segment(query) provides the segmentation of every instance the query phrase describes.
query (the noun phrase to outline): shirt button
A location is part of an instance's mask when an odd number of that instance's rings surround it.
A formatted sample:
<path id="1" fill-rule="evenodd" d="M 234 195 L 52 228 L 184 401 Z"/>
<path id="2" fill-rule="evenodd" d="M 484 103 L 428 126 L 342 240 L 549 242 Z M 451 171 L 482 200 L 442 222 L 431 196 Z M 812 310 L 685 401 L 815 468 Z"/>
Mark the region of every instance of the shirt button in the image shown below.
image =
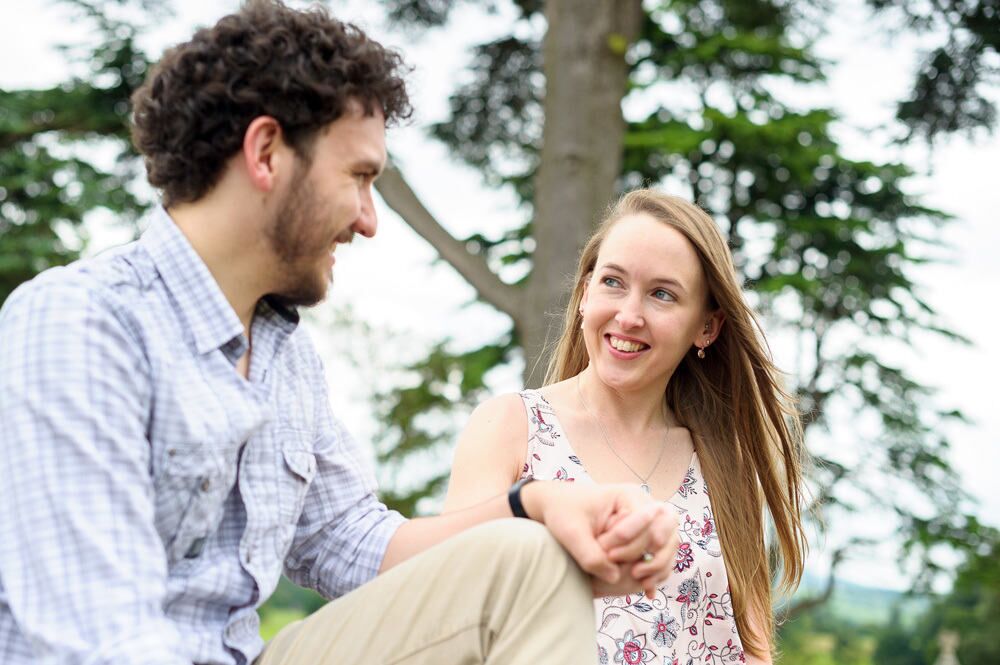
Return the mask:
<path id="1" fill-rule="evenodd" d="M 194 540 L 185 554 L 185 558 L 190 559 L 197 558 L 202 554 L 207 538 L 205 537 L 201 537 Z"/>
<path id="2" fill-rule="evenodd" d="M 204 478 L 201 483 L 200 487 L 203 492 L 207 492 L 210 488 L 211 484 L 209 478 Z"/>

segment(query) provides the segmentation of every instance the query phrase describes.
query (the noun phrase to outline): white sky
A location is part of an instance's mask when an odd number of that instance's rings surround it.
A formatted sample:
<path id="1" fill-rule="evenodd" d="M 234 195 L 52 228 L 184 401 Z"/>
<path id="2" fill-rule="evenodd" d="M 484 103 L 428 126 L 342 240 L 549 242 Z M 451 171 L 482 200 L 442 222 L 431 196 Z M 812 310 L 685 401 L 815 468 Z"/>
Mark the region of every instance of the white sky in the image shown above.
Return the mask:
<path id="1" fill-rule="evenodd" d="M 920 351 L 907 359 L 907 368 L 920 379 L 941 388 L 941 405 L 962 409 L 974 423 L 953 430 L 953 462 L 970 492 L 981 501 L 981 517 L 990 524 L 999 525 L 1000 411 L 993 381 L 1000 372 L 1000 350 L 994 336 L 1000 319 L 993 299 L 1000 288 L 1000 227 L 997 217 L 1000 206 L 1000 139 L 981 135 L 972 141 L 956 137 L 932 151 L 911 147 L 902 154 L 905 162 L 920 170 L 929 165 L 930 175 L 912 182 L 926 204 L 951 212 L 958 218 L 945 234 L 952 262 L 925 268 L 917 276 L 929 301 L 952 327 L 973 341 L 963 348 L 931 337 L 922 338 Z M 412 359 L 429 343 L 447 335 L 466 345 L 488 341 L 506 327 L 504 318 L 484 305 L 465 306 L 474 293 L 448 266 L 434 262 L 435 252 L 383 205 L 378 239 L 358 242 L 338 255 L 334 292 L 310 323 L 329 370 L 332 396 L 348 426 L 363 440 L 375 431 L 362 377 L 342 360 L 342 350 L 352 341 L 320 324 L 346 305 L 372 325 L 406 333 Z M 412 126 L 389 132 L 389 148 L 424 202 L 446 227 L 459 235 L 481 229 L 490 234 L 519 224 L 522 218 L 510 193 L 485 190 L 475 172 L 454 163 L 440 145 L 425 138 L 421 126 L 445 116 L 447 99 L 470 46 L 502 33 L 506 23 L 502 17 L 476 22 L 472 11 L 458 12 L 462 29 L 427 35 L 386 35 L 380 24 L 377 3 L 330 2 L 338 16 L 358 23 L 378 38 L 398 48 L 416 69 L 410 80 L 417 113 Z M 802 93 L 802 103 L 828 104 L 839 110 L 845 121 L 840 133 L 847 155 L 855 159 L 896 159 L 899 153 L 885 147 L 880 133 L 865 131 L 890 119 L 893 101 L 905 92 L 918 46 L 911 38 L 890 43 L 877 23 L 866 20 L 857 0 L 839 4 L 829 26 L 830 37 L 821 41 L 819 54 L 837 64 L 828 71 L 830 84 Z M 0 3 L 0 88 L 42 87 L 65 79 L 66 64 L 52 46 L 64 42 L 86 42 L 88 25 L 71 19 L 67 9 L 53 2 Z M 210 23 L 237 5 L 226 0 L 181 0 L 174 17 L 161 22 L 143 45 L 152 53 L 188 37 L 193 27 Z M 871 559 L 847 563 L 842 575 L 855 582 L 902 587 L 904 582 L 893 564 L 891 546 Z M 518 389 L 516 372 L 492 377 L 497 391 Z M 877 533 L 877 524 L 863 527 Z"/>

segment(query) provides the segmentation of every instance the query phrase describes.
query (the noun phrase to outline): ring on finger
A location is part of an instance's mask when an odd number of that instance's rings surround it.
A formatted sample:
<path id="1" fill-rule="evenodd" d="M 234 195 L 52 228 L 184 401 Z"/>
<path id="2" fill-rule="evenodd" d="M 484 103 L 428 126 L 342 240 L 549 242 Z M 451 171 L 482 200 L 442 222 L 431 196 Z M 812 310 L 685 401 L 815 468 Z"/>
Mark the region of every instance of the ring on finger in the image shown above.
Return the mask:
<path id="1" fill-rule="evenodd" d="M 642 554 L 641 561 L 645 563 L 649 563 L 650 562 L 654 559 L 654 555 L 650 552 L 647 551 Z"/>

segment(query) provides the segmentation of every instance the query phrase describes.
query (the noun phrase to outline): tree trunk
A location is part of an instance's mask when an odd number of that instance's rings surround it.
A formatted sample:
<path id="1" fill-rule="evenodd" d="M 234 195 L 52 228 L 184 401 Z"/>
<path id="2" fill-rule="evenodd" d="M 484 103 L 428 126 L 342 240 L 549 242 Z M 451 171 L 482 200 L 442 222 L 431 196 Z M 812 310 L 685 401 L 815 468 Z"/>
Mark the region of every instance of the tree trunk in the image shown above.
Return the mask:
<path id="1" fill-rule="evenodd" d="M 547 0 L 545 7 L 548 29 L 543 45 L 543 65 L 546 81 L 544 141 L 536 180 L 533 233 L 535 241 L 533 268 L 515 324 L 525 355 L 525 384 L 537 387 L 543 379 L 549 351 L 558 332 L 578 254 L 599 217 L 612 198 L 621 166 L 625 125 L 621 110 L 628 74 L 625 51 L 638 35 L 642 15 L 641 0 Z"/>

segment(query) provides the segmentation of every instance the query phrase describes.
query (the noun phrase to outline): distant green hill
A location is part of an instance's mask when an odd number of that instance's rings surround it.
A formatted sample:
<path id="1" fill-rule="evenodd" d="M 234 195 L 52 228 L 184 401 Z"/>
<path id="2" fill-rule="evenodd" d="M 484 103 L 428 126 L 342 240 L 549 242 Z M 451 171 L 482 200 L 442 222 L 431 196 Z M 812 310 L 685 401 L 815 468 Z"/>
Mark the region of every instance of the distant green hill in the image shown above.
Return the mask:
<path id="1" fill-rule="evenodd" d="M 898 591 L 855 584 L 842 580 L 837 580 L 833 594 L 828 604 L 828 609 L 832 615 L 846 622 L 857 625 L 886 624 L 894 611 L 898 611 L 902 624 L 908 625 L 929 607 L 929 599 L 925 596 L 914 596 Z M 825 586 L 827 580 L 807 573 L 796 595 L 800 597 L 820 593 Z"/>

